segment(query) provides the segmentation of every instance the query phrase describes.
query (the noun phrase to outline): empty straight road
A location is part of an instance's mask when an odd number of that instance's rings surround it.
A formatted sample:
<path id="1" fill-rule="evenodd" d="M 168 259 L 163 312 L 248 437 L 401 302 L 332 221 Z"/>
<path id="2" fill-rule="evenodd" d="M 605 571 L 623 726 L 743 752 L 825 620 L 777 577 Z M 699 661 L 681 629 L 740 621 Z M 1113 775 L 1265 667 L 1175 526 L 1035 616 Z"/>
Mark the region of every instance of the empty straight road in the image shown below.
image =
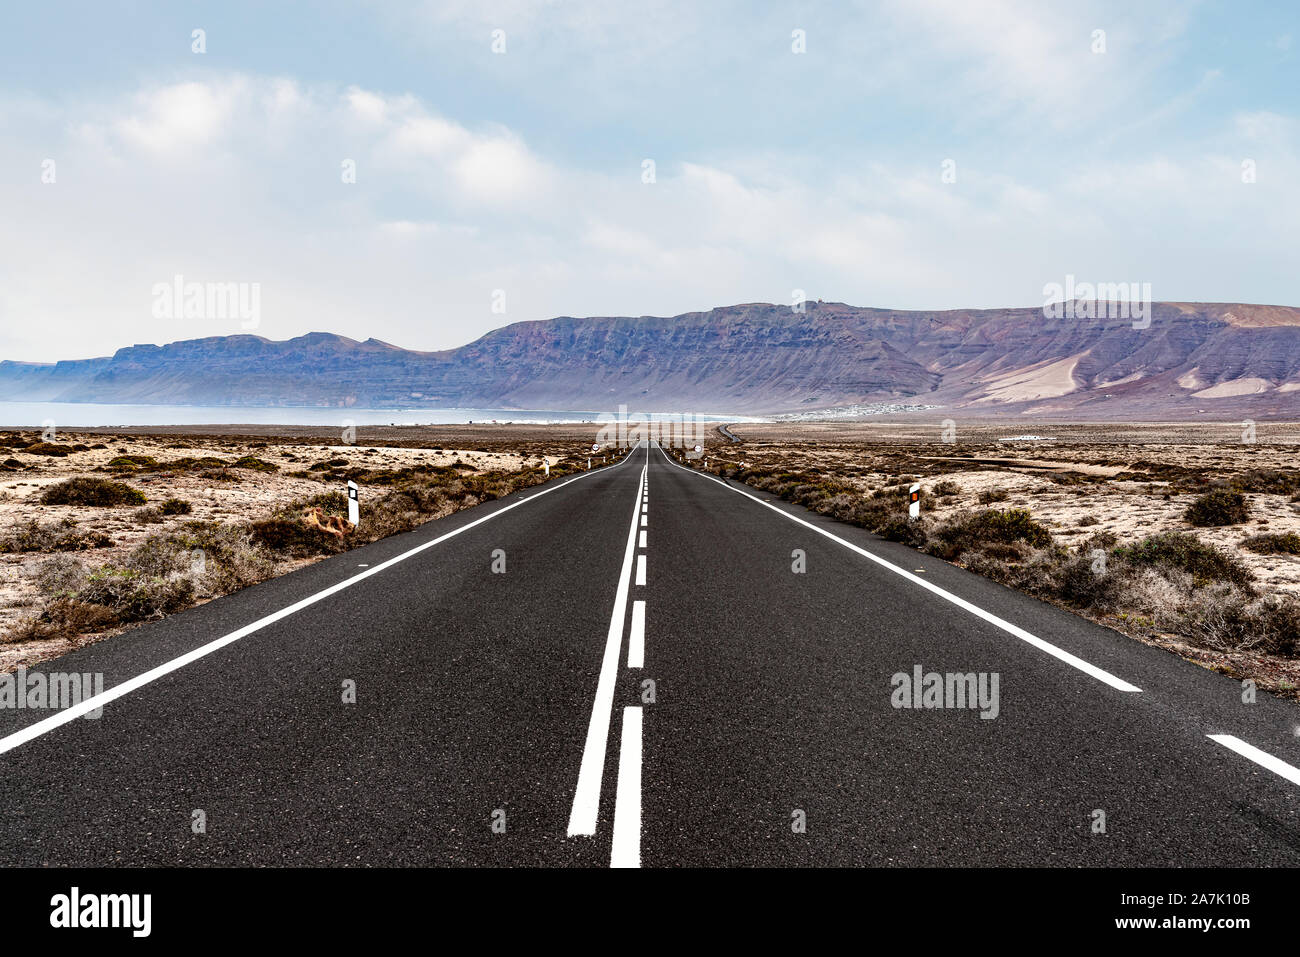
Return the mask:
<path id="1" fill-rule="evenodd" d="M 645 443 L 618 464 L 488 503 L 67 655 L 40 671 L 104 674 L 101 717 L 17 708 L 0 710 L 0 859 L 10 865 L 643 865 L 1300 865 L 1300 710 L 1266 695 L 1245 704 L 1238 684 L 917 552 L 681 466 Z M 921 708 L 896 676 L 972 675 L 985 699 Z"/>

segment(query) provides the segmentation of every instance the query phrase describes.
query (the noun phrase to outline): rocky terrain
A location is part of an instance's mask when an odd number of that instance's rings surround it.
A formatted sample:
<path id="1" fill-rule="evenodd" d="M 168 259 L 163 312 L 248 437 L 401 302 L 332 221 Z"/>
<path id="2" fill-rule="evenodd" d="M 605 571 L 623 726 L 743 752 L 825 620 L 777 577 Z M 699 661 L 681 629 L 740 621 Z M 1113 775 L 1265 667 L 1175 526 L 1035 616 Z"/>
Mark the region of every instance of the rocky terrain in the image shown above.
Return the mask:
<path id="1" fill-rule="evenodd" d="M 856 406 L 925 406 L 982 415 L 1040 415 L 1093 421 L 1168 417 L 1265 418 L 1300 414 L 1300 308 L 1235 304 L 1155 303 L 1147 327 L 1124 318 L 1046 318 L 1042 308 L 923 312 L 865 308 L 810 301 L 801 314 L 784 305 L 746 304 L 672 317 L 563 318 L 511 324 L 458 349 L 418 353 L 372 339 L 362 342 L 319 332 L 279 343 L 250 334 L 124 348 L 111 357 L 42 364 L 0 362 L 0 399 L 118 403 L 387 408 L 458 407 L 608 411 L 624 403 L 637 410 L 743 413 L 798 413 Z"/>

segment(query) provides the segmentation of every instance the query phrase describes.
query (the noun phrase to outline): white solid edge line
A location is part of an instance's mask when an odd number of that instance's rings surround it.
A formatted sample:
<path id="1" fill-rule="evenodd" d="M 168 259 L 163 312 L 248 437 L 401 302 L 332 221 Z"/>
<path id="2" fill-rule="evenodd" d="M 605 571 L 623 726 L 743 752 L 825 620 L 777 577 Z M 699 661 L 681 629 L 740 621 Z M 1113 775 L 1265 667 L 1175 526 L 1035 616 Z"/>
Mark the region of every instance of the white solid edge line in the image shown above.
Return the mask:
<path id="1" fill-rule="evenodd" d="M 629 640 L 629 644 L 627 664 L 628 668 L 643 668 L 644 662 L 645 608 L 646 604 L 645 600 L 635 600 L 633 604 Z"/>
<path id="2" fill-rule="evenodd" d="M 107 690 L 0 739 L 1 755 L 128 694 L 160 678 L 320 601 L 352 586 L 438 544 L 518 507 L 582 479 L 619 467 L 620 463 L 582 473 L 485 515 L 439 537 L 424 543 L 286 607 L 114 686 Z"/>
<path id="3" fill-rule="evenodd" d="M 638 706 L 624 707 L 623 716 L 610 863 L 611 868 L 640 868 L 641 813 L 642 807 L 641 781 L 642 755 L 642 708 Z"/>
<path id="4" fill-rule="evenodd" d="M 1232 735 L 1220 734 L 1208 734 L 1208 738 L 1216 742 L 1287 780 L 1294 784 L 1300 785 L 1300 770 L 1276 757 Z"/>
<path id="5" fill-rule="evenodd" d="M 1005 620 L 955 595 L 824 529 L 744 492 L 710 475 L 677 465 L 665 454 L 664 459 L 675 467 L 715 482 L 721 486 L 754 502 L 841 545 L 942 598 L 1090 676 L 1120 691 L 1127 692 L 1141 692 L 1140 688 L 1113 675 Z"/>
<path id="6" fill-rule="evenodd" d="M 635 503 L 639 501 L 640 484 L 644 482 L 648 465 L 643 468 L 634 505 L 601 667 L 568 825 L 568 835 L 595 835 L 609 730 L 630 582 L 630 571 L 635 550 L 637 509 Z"/>

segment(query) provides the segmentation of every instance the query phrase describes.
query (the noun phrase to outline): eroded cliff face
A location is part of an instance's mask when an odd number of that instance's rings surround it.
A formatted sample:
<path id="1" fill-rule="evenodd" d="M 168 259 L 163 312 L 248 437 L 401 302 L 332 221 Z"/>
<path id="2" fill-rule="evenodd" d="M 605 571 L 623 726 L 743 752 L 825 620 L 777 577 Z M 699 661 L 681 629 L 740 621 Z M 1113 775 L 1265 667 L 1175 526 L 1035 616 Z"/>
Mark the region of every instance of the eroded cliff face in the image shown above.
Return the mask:
<path id="1" fill-rule="evenodd" d="M 458 349 L 428 354 L 319 332 L 280 343 L 246 334 L 126 348 L 109 358 L 41 365 L 0 362 L 0 398 L 171 404 L 527 408 L 604 411 L 625 403 L 640 410 L 744 412 L 799 411 L 882 401 L 936 405 L 983 414 L 1072 413 L 1118 417 L 1213 413 L 1300 414 L 1300 308 L 1232 304 L 1156 303 L 1147 328 L 1135 328 L 1132 318 L 1045 318 L 1041 308 L 929 312 L 884 310 L 810 301 L 801 314 L 784 305 L 746 304 L 672 317 L 561 318 L 508 325 Z"/>

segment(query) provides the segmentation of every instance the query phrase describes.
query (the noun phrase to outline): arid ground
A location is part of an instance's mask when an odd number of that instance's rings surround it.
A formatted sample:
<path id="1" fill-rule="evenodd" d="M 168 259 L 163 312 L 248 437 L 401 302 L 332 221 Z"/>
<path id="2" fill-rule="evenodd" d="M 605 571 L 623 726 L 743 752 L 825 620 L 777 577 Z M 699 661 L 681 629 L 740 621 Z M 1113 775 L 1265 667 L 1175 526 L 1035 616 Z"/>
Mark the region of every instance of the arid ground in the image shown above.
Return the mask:
<path id="1" fill-rule="evenodd" d="M 915 546 L 1210 667 L 1295 698 L 1300 685 L 1300 425 L 1293 423 L 1064 424 L 949 421 L 914 414 L 867 422 L 745 423 L 710 432 L 707 469 Z M 547 479 L 541 460 L 549 456 L 553 478 L 584 468 L 597 425 L 486 425 L 362 427 L 351 445 L 334 430 L 314 427 L 220 426 L 80 430 L 44 440 L 37 430 L 0 431 L 0 671 L 30 664 L 340 551 Z M 344 487 L 350 477 L 364 489 L 362 525 L 346 528 Z M 922 484 L 922 520 L 906 521 L 906 488 L 914 481 Z"/>
<path id="2" fill-rule="evenodd" d="M 349 445 L 337 429 L 225 426 L 194 428 L 62 431 L 45 442 L 39 430 L 0 431 L 0 671 L 55 657 L 78 645 L 289 570 L 328 555 L 547 479 L 542 457 L 550 457 L 552 478 L 585 468 L 592 429 L 453 426 L 436 429 L 362 427 Z M 355 531 L 346 527 L 346 482 L 351 477 L 361 485 L 362 521 Z M 83 484 L 67 494 L 69 479 Z"/>
<path id="3" fill-rule="evenodd" d="M 738 424 L 728 430 L 740 440 L 712 447 L 707 469 L 912 545 L 1222 672 L 1256 681 L 1260 687 L 1295 698 L 1300 684 L 1300 425 L 1271 422 L 1083 424 L 949 420 L 914 415 L 881 422 Z M 921 484 L 921 520 L 906 520 L 906 492 L 913 481 Z"/>

